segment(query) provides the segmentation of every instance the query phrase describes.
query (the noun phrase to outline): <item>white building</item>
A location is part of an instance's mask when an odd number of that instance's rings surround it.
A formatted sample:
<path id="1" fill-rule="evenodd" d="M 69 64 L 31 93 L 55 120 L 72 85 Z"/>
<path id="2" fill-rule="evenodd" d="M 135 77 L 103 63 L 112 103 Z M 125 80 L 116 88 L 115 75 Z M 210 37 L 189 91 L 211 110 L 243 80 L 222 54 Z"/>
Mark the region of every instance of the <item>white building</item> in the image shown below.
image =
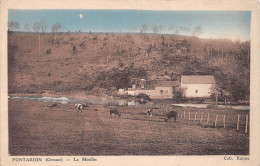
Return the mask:
<path id="1" fill-rule="evenodd" d="M 185 75 L 181 76 L 181 87 L 183 90 L 183 97 L 190 98 L 197 98 L 195 97 L 202 98 L 209 98 L 215 85 L 216 85 L 215 79 L 213 75 Z"/>
<path id="2" fill-rule="evenodd" d="M 142 94 L 142 93 L 147 95 L 152 99 L 172 99 L 173 97 L 173 88 L 179 85 L 179 83 L 178 81 L 174 81 L 156 80 L 151 80 L 137 79 L 133 79 L 132 82 L 132 88 L 128 88 L 128 95 L 135 96 L 139 95 L 137 94 Z"/>
<path id="3" fill-rule="evenodd" d="M 119 89 L 117 93 L 117 95 L 128 95 L 128 91 L 125 89 Z"/>

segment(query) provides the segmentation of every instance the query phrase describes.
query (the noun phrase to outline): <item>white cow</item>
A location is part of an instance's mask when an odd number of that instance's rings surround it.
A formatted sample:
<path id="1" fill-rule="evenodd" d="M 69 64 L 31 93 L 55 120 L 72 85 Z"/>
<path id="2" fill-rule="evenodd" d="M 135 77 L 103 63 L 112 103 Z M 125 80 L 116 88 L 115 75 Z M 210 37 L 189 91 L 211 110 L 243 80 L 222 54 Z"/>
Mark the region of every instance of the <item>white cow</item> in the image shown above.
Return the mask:
<path id="1" fill-rule="evenodd" d="M 83 105 L 79 103 L 77 103 L 76 105 L 75 103 L 75 108 L 76 110 L 81 112 L 82 114 Z"/>
<path id="2" fill-rule="evenodd" d="M 148 113 L 149 117 L 152 118 L 153 114 L 153 110 L 150 108 L 147 113 Z"/>

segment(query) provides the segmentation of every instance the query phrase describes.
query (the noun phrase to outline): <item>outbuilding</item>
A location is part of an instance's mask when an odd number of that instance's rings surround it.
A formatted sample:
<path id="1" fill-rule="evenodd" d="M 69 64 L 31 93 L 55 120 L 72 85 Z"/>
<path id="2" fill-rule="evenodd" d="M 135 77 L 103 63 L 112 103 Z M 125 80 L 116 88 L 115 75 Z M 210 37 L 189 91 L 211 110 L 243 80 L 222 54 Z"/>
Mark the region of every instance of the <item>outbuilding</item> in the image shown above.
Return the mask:
<path id="1" fill-rule="evenodd" d="M 183 97 L 188 98 L 209 98 L 210 96 L 213 92 L 214 86 L 215 88 L 216 83 L 215 79 L 213 75 L 182 75 L 181 78 L 181 87 L 183 91 Z"/>
<path id="2" fill-rule="evenodd" d="M 130 88 L 128 88 L 128 95 L 130 95 L 137 96 L 137 95 L 142 93 L 148 95 L 150 98 L 155 99 L 172 99 L 173 97 L 173 88 L 179 85 L 178 81 L 174 81 L 158 80 L 154 80 L 136 79 L 132 79 L 132 87 Z"/>

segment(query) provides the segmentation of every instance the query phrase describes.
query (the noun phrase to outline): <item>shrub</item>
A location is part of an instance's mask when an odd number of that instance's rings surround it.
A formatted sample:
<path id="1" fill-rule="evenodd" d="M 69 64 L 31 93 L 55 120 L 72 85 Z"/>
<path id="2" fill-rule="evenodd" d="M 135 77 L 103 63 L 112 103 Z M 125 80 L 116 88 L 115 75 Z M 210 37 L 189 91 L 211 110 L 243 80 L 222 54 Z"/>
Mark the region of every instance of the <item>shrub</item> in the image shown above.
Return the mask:
<path id="1" fill-rule="evenodd" d="M 140 101 L 140 99 L 151 101 L 150 95 L 149 97 L 147 94 L 143 93 L 139 93 L 137 96 L 137 97 Z"/>
<path id="2" fill-rule="evenodd" d="M 50 55 L 51 53 L 51 49 L 47 49 L 46 51 L 46 55 Z"/>
<path id="3" fill-rule="evenodd" d="M 76 54 L 77 52 L 76 46 L 74 44 L 73 49 L 73 54 Z"/>
<path id="4" fill-rule="evenodd" d="M 48 43 L 52 43 L 53 45 L 53 40 L 54 39 L 50 38 L 48 39 Z"/>
<path id="5" fill-rule="evenodd" d="M 56 40 L 58 41 L 56 43 L 58 48 L 60 45 L 60 40 Z"/>
<path id="6" fill-rule="evenodd" d="M 70 43 L 67 41 L 64 41 L 61 43 L 65 45 L 68 44 Z"/>
<path id="7" fill-rule="evenodd" d="M 174 88 L 173 91 L 173 98 L 177 101 L 175 102 L 179 102 L 183 101 L 184 97 L 183 99 L 184 89 L 182 88 Z"/>
<path id="8" fill-rule="evenodd" d="M 91 39 L 93 40 L 97 40 L 99 38 L 96 36 Z"/>
<path id="9" fill-rule="evenodd" d="M 81 43 L 80 44 L 79 46 L 82 48 L 85 48 L 85 41 Z"/>
<path id="10" fill-rule="evenodd" d="M 121 62 L 119 63 L 118 64 L 119 67 L 123 67 L 125 65 Z"/>

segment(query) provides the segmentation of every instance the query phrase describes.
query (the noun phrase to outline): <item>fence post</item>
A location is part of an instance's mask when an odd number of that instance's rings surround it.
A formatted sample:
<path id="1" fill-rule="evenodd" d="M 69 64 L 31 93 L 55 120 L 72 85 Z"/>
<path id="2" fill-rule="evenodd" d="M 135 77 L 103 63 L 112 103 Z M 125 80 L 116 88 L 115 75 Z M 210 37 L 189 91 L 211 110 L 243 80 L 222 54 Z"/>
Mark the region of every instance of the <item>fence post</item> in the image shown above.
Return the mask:
<path id="1" fill-rule="evenodd" d="M 237 124 L 237 130 L 239 130 L 239 123 L 240 115 L 238 113 Z"/>
<path id="2" fill-rule="evenodd" d="M 225 117 L 225 113 L 224 116 L 223 121 L 224 125 L 224 129 L 226 126 Z"/>
<path id="3" fill-rule="evenodd" d="M 184 120 L 185 118 L 185 110 L 184 112 Z"/>
<path id="4" fill-rule="evenodd" d="M 226 98 L 225 96 L 225 109 L 227 104 Z"/>
<path id="5" fill-rule="evenodd" d="M 182 110 L 181 112 L 181 119 L 182 117 Z"/>
<path id="6" fill-rule="evenodd" d="M 190 119 L 190 110 L 189 112 L 189 121 Z"/>
<path id="7" fill-rule="evenodd" d="M 200 121 L 201 124 L 203 116 L 203 111 L 201 114 Z"/>
<path id="8" fill-rule="evenodd" d="M 195 116 L 195 120 L 196 122 L 197 113 L 196 111 Z"/>
<path id="9" fill-rule="evenodd" d="M 248 114 L 246 114 L 246 122 L 245 133 L 249 132 L 248 131 Z"/>
<path id="10" fill-rule="evenodd" d="M 215 129 L 217 125 L 218 115 L 218 113 L 216 116 L 215 123 Z"/>
<path id="11" fill-rule="evenodd" d="M 207 121 L 207 125 L 208 125 L 209 119 L 209 111 L 208 113 Z"/>

